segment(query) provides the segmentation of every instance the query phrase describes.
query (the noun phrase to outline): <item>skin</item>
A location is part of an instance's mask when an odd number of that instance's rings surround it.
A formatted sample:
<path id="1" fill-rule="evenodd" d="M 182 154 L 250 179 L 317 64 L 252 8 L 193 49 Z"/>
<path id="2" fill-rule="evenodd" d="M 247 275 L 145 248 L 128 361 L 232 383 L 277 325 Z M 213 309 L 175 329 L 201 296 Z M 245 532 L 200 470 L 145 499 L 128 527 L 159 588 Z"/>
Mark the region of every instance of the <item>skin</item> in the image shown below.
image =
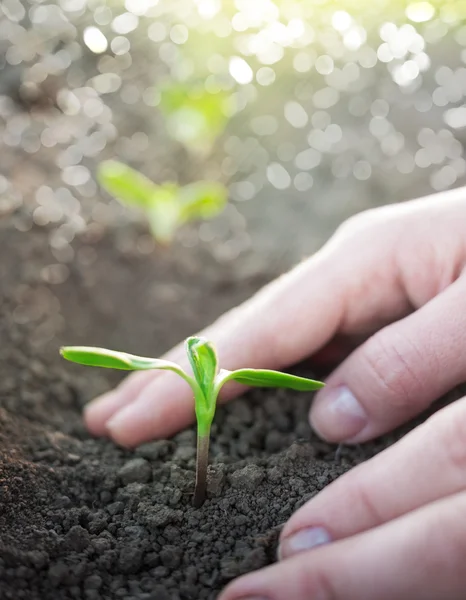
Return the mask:
<path id="1" fill-rule="evenodd" d="M 312 427 L 326 440 L 342 443 L 359 443 L 381 435 L 416 415 L 454 386 L 466 380 L 466 188 L 406 203 L 365 212 L 345 222 L 321 251 L 267 287 L 243 305 L 225 315 L 203 333 L 217 345 L 222 366 L 229 369 L 244 367 L 282 368 L 311 355 L 322 359 L 350 352 L 327 380 L 327 386 L 317 394 L 309 415 Z M 447 406 L 390 448 L 339 478 L 295 513 L 282 530 L 278 563 L 234 581 L 220 596 L 220 600 L 260 599 L 273 600 L 373 600 L 375 592 L 379 600 L 463 599 L 466 592 L 466 398 Z M 145 372 L 132 375 L 116 389 L 88 404 L 85 417 L 89 428 L 95 435 L 108 435 L 121 445 L 133 446 L 153 438 L 171 435 L 194 420 L 189 388 L 170 374 Z M 166 357 L 183 364 L 183 348 L 175 348 Z M 226 391 L 225 400 L 239 392 L 233 386 Z"/>

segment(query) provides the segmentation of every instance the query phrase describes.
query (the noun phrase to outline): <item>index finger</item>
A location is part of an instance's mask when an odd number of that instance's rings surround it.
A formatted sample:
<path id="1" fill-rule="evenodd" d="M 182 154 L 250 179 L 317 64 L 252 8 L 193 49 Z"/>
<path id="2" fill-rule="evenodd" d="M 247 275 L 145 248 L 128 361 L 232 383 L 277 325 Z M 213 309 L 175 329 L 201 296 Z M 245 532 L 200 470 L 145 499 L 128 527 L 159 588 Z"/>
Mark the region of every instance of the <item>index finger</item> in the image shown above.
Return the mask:
<path id="1" fill-rule="evenodd" d="M 335 279 L 328 265 L 329 258 L 327 253 L 318 253 L 311 259 L 267 286 L 247 302 L 227 313 L 201 333 L 216 345 L 220 367 L 232 370 L 244 367 L 276 369 L 296 362 L 317 350 L 333 337 L 338 328 L 342 312 L 344 294 L 335 292 Z M 88 427 L 95 435 L 109 433 L 116 442 L 125 446 L 134 446 L 151 439 L 169 436 L 192 422 L 194 415 L 191 391 L 183 381 L 169 373 L 152 373 L 146 372 L 132 375 L 117 388 L 90 403 L 86 409 L 85 416 Z M 181 344 L 164 357 L 187 368 L 187 360 Z M 221 400 L 229 399 L 241 389 L 236 385 L 226 386 Z"/>

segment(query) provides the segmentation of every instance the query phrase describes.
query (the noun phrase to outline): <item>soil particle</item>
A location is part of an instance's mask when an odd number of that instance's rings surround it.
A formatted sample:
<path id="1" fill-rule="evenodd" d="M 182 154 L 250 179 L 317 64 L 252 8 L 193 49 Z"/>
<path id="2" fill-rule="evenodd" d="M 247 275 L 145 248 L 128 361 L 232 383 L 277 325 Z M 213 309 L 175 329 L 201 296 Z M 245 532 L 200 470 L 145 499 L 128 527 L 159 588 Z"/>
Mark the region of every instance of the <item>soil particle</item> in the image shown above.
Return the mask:
<path id="1" fill-rule="evenodd" d="M 175 445 L 172 441 L 168 440 L 158 440 L 143 444 L 135 449 L 135 454 L 144 458 L 151 461 L 155 461 L 161 458 L 167 457 L 170 452 L 172 452 L 175 447 Z"/>
<path id="2" fill-rule="evenodd" d="M 148 482 L 151 477 L 152 471 L 149 462 L 143 458 L 135 458 L 125 463 L 118 472 L 118 474 L 123 484 L 127 485 L 127 484 L 139 482 L 144 483 Z"/>
<path id="3" fill-rule="evenodd" d="M 233 487 L 239 489 L 244 489 L 253 492 L 265 477 L 264 470 L 256 465 L 252 464 L 251 465 L 247 465 L 243 468 L 232 473 L 230 477 L 230 482 Z"/>
<path id="4" fill-rule="evenodd" d="M 73 550 L 79 553 L 86 549 L 90 543 L 90 536 L 88 531 L 79 525 L 74 525 L 68 532 L 65 537 L 65 545 L 69 550 Z"/>

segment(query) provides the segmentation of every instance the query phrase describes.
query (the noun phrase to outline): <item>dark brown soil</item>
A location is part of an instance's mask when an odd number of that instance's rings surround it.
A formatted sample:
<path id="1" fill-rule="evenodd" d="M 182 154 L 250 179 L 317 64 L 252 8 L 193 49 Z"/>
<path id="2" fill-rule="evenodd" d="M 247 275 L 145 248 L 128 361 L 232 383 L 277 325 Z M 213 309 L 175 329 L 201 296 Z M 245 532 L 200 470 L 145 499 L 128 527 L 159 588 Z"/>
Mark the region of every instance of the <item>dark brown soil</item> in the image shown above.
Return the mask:
<path id="1" fill-rule="evenodd" d="M 11 222 L 0 224 L 0 599 L 20 600 L 110 599 L 141 600 L 213 599 L 230 579 L 274 561 L 278 531 L 295 509 L 345 471 L 388 444 L 390 439 L 363 447 L 337 449 L 319 441 L 306 425 L 310 395 L 271 390 L 256 390 L 218 410 L 212 434 L 208 500 L 196 511 L 191 504 L 194 480 L 195 430 L 183 431 L 172 439 L 145 444 L 132 453 L 102 439 L 92 439 L 84 428 L 79 413 L 84 402 L 118 380 L 114 373 L 86 370 L 62 363 L 56 352 L 60 342 L 98 344 L 137 352 L 158 354 L 249 295 L 280 269 L 276 266 L 266 273 L 249 275 L 245 265 L 218 266 L 201 247 L 140 255 L 136 250 L 148 241 L 136 231 L 89 234 L 74 245 L 74 260 L 64 265 L 53 257 L 48 246 L 49 232 L 40 228 L 21 234 Z M 302 374 L 310 373 L 309 367 L 301 367 Z"/>

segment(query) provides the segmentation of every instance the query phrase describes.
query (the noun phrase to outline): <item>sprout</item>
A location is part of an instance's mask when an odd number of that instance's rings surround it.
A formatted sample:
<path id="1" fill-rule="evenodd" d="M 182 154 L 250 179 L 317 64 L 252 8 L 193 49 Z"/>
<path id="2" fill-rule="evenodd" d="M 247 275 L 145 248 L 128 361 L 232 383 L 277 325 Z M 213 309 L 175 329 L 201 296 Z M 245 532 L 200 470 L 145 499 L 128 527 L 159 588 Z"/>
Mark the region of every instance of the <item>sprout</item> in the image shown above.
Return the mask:
<path id="1" fill-rule="evenodd" d="M 220 390 L 227 381 L 234 381 L 249 386 L 286 388 L 301 391 L 312 391 L 325 386 L 322 382 L 270 370 L 258 369 L 241 369 L 234 371 L 219 369 L 217 356 L 213 343 L 201 337 L 194 336 L 187 339 L 185 345 L 193 376 L 188 375 L 181 367 L 171 361 L 141 357 L 100 348 L 88 347 L 63 347 L 60 351 L 64 358 L 73 362 L 85 365 L 125 370 L 143 370 L 154 369 L 169 370 L 175 372 L 189 384 L 194 394 L 195 411 L 197 422 L 197 457 L 195 490 L 193 503 L 196 508 L 201 506 L 205 499 L 208 461 L 210 431 Z"/>
<path id="2" fill-rule="evenodd" d="M 198 219 L 208 219 L 214 217 L 222 211 L 227 201 L 227 190 L 222 184 L 217 182 L 201 181 L 183 186 L 170 182 L 157 185 L 137 171 L 120 162 L 110 160 L 102 162 L 99 166 L 97 176 L 100 184 L 109 193 L 114 196 L 124 205 L 142 210 L 145 214 L 154 238 L 161 244 L 169 245 L 172 241 L 177 230 L 185 223 Z"/>

